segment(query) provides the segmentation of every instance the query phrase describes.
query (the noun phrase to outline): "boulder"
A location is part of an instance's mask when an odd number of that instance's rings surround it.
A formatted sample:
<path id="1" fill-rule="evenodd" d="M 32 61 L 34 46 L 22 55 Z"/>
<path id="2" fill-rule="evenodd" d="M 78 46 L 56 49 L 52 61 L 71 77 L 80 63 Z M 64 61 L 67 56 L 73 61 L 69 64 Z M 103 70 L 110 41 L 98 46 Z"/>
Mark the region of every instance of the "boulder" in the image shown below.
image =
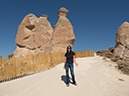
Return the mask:
<path id="1" fill-rule="evenodd" d="M 109 47 L 108 49 L 112 54 L 114 50 L 114 47 Z"/>
<path id="2" fill-rule="evenodd" d="M 59 19 L 54 28 L 52 40 L 53 50 L 53 52 L 66 52 L 66 47 L 69 45 L 73 46 L 75 39 L 75 37 L 73 31 L 73 27 L 68 19 L 67 20 L 66 14 L 70 12 L 69 11 L 63 7 L 62 6 L 59 10 L 58 15 Z"/>
<path id="3" fill-rule="evenodd" d="M 128 22 L 124 22 L 118 29 L 118 30 L 116 34 L 116 45 L 114 50 L 114 54 L 117 55 L 118 55 L 123 58 L 126 59 L 128 59 L 129 61 L 129 23 Z"/>

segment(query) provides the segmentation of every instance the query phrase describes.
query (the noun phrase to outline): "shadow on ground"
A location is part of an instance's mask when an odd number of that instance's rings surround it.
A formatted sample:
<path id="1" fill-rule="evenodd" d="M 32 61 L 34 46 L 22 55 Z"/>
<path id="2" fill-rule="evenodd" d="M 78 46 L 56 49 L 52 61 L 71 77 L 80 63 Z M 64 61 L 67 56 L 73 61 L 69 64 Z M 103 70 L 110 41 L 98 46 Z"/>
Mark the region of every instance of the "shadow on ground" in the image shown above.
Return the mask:
<path id="1" fill-rule="evenodd" d="M 66 76 L 64 75 L 61 76 L 61 81 L 63 81 L 66 85 Z M 72 80 L 69 76 L 70 83 L 73 84 L 71 81 Z"/>

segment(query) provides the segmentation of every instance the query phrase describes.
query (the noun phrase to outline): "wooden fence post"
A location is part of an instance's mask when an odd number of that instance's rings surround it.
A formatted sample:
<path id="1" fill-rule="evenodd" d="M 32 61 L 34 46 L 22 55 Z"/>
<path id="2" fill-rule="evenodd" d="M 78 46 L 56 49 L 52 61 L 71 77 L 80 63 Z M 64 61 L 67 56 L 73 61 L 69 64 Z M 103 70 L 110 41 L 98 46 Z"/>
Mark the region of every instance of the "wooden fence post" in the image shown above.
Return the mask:
<path id="1" fill-rule="evenodd" d="M 41 62 L 39 70 L 42 71 L 43 70 L 43 66 L 44 62 L 43 64 L 44 58 L 44 54 L 42 54 L 41 57 Z"/>
<path id="2" fill-rule="evenodd" d="M 9 57 L 8 57 L 7 61 L 8 63 L 8 67 L 7 65 L 8 71 L 8 79 L 10 79 L 10 64 Z"/>
<path id="3" fill-rule="evenodd" d="M 9 71 L 8 69 L 9 73 L 8 71 L 9 75 L 8 73 L 9 77 L 9 81 L 11 78 L 11 61 L 9 57 L 8 60 L 8 67 Z"/>
<path id="4" fill-rule="evenodd" d="M 18 57 L 18 63 L 19 67 L 18 68 L 18 73 L 20 77 L 21 75 L 21 71 L 20 73 L 21 67 L 21 57 Z"/>
<path id="5" fill-rule="evenodd" d="M 5 66 L 6 70 L 5 69 L 6 76 L 6 81 L 8 78 L 8 63 L 6 57 L 5 60 L 5 64 L 6 68 Z"/>
<path id="6" fill-rule="evenodd" d="M 42 71 L 43 59 L 43 54 L 40 54 L 40 62 L 39 67 L 39 71 Z"/>
<path id="7" fill-rule="evenodd" d="M 47 56 L 47 61 L 48 61 L 47 65 L 47 69 L 50 69 L 51 65 L 51 53 L 48 53 Z"/>
<path id="8" fill-rule="evenodd" d="M 16 76 L 18 76 L 18 57 L 15 58 L 16 62 Z"/>
<path id="9" fill-rule="evenodd" d="M 6 78 L 5 71 L 5 59 L 3 57 L 3 63 L 2 61 L 3 65 L 2 68 L 3 66 L 3 72 L 4 70 L 3 75 L 3 80 L 7 79 Z"/>

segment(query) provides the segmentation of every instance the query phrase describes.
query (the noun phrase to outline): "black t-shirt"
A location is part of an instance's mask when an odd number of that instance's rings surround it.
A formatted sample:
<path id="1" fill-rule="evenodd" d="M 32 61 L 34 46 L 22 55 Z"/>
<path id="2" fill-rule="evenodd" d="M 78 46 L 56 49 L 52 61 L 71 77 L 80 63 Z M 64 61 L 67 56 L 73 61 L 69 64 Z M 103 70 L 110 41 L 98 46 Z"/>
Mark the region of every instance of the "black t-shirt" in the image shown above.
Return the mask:
<path id="1" fill-rule="evenodd" d="M 67 57 L 66 63 L 72 64 L 73 62 L 73 55 L 74 55 L 76 54 L 72 51 L 69 53 L 65 53 L 65 57 Z"/>

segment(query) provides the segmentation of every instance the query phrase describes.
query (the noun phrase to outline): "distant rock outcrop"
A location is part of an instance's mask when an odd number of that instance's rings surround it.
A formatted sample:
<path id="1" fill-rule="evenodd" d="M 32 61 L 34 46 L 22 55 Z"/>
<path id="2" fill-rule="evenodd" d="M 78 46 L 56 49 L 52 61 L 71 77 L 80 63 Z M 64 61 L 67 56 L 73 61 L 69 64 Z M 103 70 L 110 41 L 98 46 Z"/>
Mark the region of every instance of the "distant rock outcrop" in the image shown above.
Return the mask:
<path id="1" fill-rule="evenodd" d="M 108 58 L 112 61 L 117 63 L 118 64 L 117 68 L 123 72 L 125 74 L 129 75 L 129 24 L 128 22 L 124 22 L 118 29 L 116 36 L 116 44 L 115 48 L 111 47 L 108 48 L 108 50 L 100 50 L 96 52 L 97 55 L 102 56 L 105 58 Z"/>
<path id="2" fill-rule="evenodd" d="M 0 59 L 2 59 L 2 56 L 0 54 Z"/>
<path id="3" fill-rule="evenodd" d="M 54 32 L 53 29 L 51 26 L 51 25 L 47 19 L 48 16 L 46 15 L 41 15 L 40 18 L 38 18 L 33 14 L 29 14 L 25 16 L 18 28 L 18 32 L 15 41 L 17 45 L 17 47 L 15 51 L 13 52 L 14 56 L 23 56 L 33 54 L 47 53 L 54 52 L 64 52 L 66 51 L 66 47 L 69 45 L 73 46 L 74 40 L 75 42 L 75 37 L 73 32 L 73 28 L 71 24 L 67 18 L 66 19 L 66 15 L 69 11 L 66 9 L 62 7 L 59 11 L 58 14 L 59 19 L 57 23 L 54 28 Z"/>
<path id="4" fill-rule="evenodd" d="M 124 22 L 118 29 L 116 36 L 116 45 L 114 50 L 114 54 L 117 55 L 118 55 L 123 58 L 126 59 L 128 59 L 129 61 L 129 23 L 128 22 Z"/>
<path id="5" fill-rule="evenodd" d="M 52 40 L 52 44 L 54 45 L 53 48 L 53 52 L 66 52 L 66 47 L 69 45 L 73 46 L 74 40 L 75 42 L 75 37 L 73 31 L 73 27 L 70 22 L 67 18 L 66 15 L 69 11 L 66 9 L 62 7 L 62 8 L 59 9 L 58 15 L 59 19 L 57 23 L 54 28 Z"/>
<path id="6" fill-rule="evenodd" d="M 100 56 L 103 56 L 107 58 L 111 58 L 115 56 L 114 55 L 112 51 L 113 49 L 114 51 L 113 47 L 109 47 L 108 50 L 102 50 L 96 51 L 96 54 Z M 109 49 L 113 48 L 112 49 L 112 50 Z"/>

